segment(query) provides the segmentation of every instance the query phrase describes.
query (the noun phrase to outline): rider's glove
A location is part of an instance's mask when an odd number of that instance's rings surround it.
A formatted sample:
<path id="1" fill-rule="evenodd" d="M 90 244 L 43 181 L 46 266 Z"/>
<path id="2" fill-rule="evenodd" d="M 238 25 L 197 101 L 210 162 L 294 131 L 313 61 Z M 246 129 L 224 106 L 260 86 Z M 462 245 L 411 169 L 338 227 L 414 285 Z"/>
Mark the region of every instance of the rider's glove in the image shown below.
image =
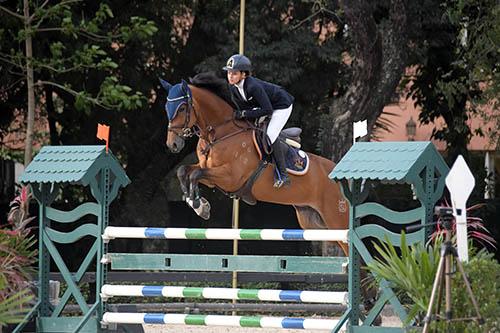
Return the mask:
<path id="1" fill-rule="evenodd" d="M 246 114 L 245 116 L 245 110 L 236 110 L 235 113 L 235 118 L 237 119 L 241 119 L 245 118 Z"/>

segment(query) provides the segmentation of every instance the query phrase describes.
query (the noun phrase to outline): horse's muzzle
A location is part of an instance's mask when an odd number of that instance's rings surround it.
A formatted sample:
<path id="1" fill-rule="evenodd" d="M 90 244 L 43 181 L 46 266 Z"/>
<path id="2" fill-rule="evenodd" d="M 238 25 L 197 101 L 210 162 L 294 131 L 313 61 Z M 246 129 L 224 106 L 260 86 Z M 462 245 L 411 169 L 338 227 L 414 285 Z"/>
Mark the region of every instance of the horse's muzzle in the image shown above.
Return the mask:
<path id="1" fill-rule="evenodd" d="M 178 153 L 184 148 L 185 142 L 181 137 L 177 136 L 175 136 L 175 138 L 171 141 L 173 142 L 168 142 L 171 140 L 167 140 L 167 146 L 173 154 L 174 153 Z"/>

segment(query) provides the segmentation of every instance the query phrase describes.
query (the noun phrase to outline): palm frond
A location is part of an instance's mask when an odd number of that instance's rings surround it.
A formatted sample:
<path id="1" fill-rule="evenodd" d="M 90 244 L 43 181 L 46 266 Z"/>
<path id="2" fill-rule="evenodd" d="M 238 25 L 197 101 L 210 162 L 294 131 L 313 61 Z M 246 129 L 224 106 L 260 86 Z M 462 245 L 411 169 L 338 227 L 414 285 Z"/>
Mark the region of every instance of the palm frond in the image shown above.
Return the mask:
<path id="1" fill-rule="evenodd" d="M 31 308 L 30 303 L 33 298 L 34 297 L 29 289 L 25 289 L 14 294 L 3 300 L 0 300 L 0 327 L 8 324 L 19 323 L 30 309 Z"/>

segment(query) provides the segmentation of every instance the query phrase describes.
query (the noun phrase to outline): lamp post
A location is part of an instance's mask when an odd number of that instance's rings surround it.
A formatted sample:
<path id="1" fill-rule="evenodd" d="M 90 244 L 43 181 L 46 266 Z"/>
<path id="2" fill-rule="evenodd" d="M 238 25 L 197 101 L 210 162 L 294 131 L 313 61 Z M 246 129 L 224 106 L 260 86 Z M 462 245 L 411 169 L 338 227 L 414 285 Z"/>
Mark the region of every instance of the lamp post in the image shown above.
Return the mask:
<path id="1" fill-rule="evenodd" d="M 409 120 L 406 124 L 406 133 L 408 140 L 409 141 L 413 141 L 415 140 L 416 130 L 416 122 L 414 121 L 412 115 Z"/>

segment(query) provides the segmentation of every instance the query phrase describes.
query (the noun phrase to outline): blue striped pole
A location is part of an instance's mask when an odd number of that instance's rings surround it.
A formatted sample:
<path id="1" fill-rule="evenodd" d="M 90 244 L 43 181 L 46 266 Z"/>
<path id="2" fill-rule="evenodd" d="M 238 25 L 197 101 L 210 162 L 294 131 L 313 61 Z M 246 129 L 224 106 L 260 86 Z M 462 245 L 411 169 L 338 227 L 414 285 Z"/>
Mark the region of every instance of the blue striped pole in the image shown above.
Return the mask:
<path id="1" fill-rule="evenodd" d="M 293 329 L 329 330 L 333 330 L 337 324 L 339 320 L 327 319 L 314 319 L 290 317 L 240 316 L 214 315 L 167 314 L 159 313 L 112 313 L 106 312 L 103 316 L 103 323 L 140 324 L 168 324 L 218 326 L 247 327 L 274 328 Z"/>
<path id="2" fill-rule="evenodd" d="M 294 241 L 337 241 L 348 242 L 348 230 L 343 230 L 311 229 L 307 230 L 297 229 L 237 229 L 215 228 L 198 229 L 180 228 L 156 228 L 134 227 L 107 227 L 102 237 L 106 241 L 117 238 L 161 239 L 194 239 L 217 240 L 279 240 L 283 241 L 287 240 Z"/>
<path id="3" fill-rule="evenodd" d="M 153 286 L 131 285 L 111 285 L 107 284 L 102 287 L 101 292 L 101 297 L 108 298 L 115 296 L 144 297 L 160 297 L 183 298 L 225 299 L 275 301 L 314 303 L 346 304 L 347 296 L 347 292 L 313 291 L 289 290 L 259 289 L 250 289 L 228 288 L 170 286 Z"/>

